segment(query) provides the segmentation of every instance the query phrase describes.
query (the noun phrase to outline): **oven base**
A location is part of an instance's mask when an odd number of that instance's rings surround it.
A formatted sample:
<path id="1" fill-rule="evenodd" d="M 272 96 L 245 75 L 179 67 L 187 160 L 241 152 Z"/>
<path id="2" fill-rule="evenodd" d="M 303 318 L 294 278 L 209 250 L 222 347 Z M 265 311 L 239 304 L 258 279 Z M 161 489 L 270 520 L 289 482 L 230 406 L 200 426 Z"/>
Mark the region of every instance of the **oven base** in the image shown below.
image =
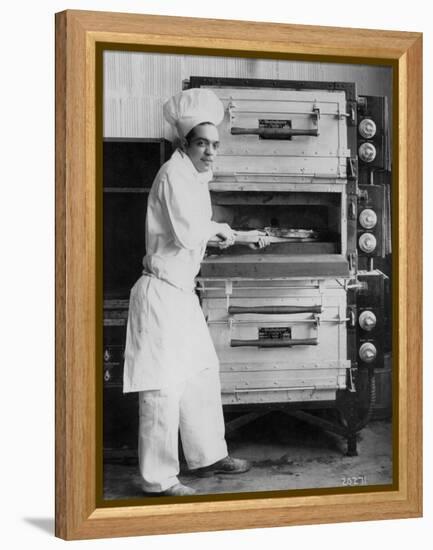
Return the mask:
<path id="1" fill-rule="evenodd" d="M 228 404 L 224 406 L 225 413 L 234 412 L 241 413 L 234 419 L 225 422 L 226 434 L 230 434 L 245 425 L 272 412 L 278 411 L 335 434 L 346 440 L 346 456 L 357 456 L 357 435 L 366 422 L 361 422 L 357 412 L 355 392 L 343 391 L 336 400 L 324 401 L 319 403 L 309 402 L 303 402 L 301 410 L 298 403 L 279 402 L 242 405 L 243 404 L 232 405 Z M 315 410 L 326 411 L 333 411 L 337 413 L 332 420 L 325 418 L 314 413 Z"/>

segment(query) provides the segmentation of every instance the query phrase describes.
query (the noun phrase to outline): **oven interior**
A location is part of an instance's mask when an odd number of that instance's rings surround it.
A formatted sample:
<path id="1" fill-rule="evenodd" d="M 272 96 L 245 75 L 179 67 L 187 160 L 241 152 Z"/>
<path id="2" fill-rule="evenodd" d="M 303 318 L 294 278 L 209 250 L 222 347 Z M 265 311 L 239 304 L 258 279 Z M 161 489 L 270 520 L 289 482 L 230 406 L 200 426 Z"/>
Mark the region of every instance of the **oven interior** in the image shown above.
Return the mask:
<path id="1" fill-rule="evenodd" d="M 269 228 L 280 230 L 292 229 L 313 230 L 315 237 L 311 239 L 291 239 L 286 243 L 274 243 L 262 249 L 256 249 L 242 245 L 235 245 L 223 250 L 213 248 L 208 251 L 210 255 L 219 255 L 236 256 L 246 254 L 276 255 L 317 254 L 342 254 L 342 225 L 344 221 L 342 214 L 342 194 L 337 192 L 308 192 L 241 191 L 237 192 L 212 192 L 213 217 L 215 221 L 228 223 L 233 229 L 245 231 Z"/>

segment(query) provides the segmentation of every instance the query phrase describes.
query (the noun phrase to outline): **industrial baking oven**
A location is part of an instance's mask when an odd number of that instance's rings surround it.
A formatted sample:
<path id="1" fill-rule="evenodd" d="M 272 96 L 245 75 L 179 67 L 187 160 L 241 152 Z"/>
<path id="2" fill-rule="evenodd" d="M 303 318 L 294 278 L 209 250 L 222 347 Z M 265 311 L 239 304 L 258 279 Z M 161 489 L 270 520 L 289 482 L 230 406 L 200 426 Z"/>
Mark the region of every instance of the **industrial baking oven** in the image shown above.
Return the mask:
<path id="1" fill-rule="evenodd" d="M 334 431 L 347 438 L 349 455 L 356 454 L 356 435 L 371 415 L 375 393 L 374 370 L 384 364 L 384 273 L 375 267 L 374 258 L 385 259 L 390 253 L 389 174 L 390 170 L 386 99 L 357 96 L 355 84 L 343 83 L 190 78 L 189 87 L 210 86 L 224 104 L 225 116 L 219 128 L 220 148 L 214 164 L 214 176 L 210 185 L 214 220 L 226 222 L 237 231 L 235 246 L 222 250 L 209 246 L 197 280 L 202 306 L 220 361 L 223 404 L 228 408 L 246 411 L 277 408 Z M 254 247 L 259 236 L 268 241 L 265 248 Z"/>
<path id="2" fill-rule="evenodd" d="M 225 116 L 219 128 L 221 142 L 210 187 L 214 220 L 229 223 L 237 232 L 236 245 L 222 251 L 210 242 L 197 279 L 197 291 L 221 365 L 222 397 L 229 431 L 276 408 L 346 437 L 350 456 L 356 453 L 356 435 L 374 414 L 376 393 L 375 374 L 384 370 L 384 358 L 390 347 L 389 315 L 390 229 L 390 174 L 388 105 L 385 97 L 359 96 L 354 83 L 320 82 L 191 77 L 184 87 L 211 87 L 224 104 Z M 136 445 L 137 403 L 136 394 L 122 395 L 123 354 L 129 291 L 141 272 L 141 259 L 145 253 L 144 229 L 147 195 L 158 168 L 171 155 L 171 144 L 160 137 L 153 139 L 105 139 L 104 144 L 104 337 L 103 366 L 104 388 L 104 448 L 110 456 L 134 454 Z M 268 241 L 265 249 L 255 246 L 259 237 Z"/>

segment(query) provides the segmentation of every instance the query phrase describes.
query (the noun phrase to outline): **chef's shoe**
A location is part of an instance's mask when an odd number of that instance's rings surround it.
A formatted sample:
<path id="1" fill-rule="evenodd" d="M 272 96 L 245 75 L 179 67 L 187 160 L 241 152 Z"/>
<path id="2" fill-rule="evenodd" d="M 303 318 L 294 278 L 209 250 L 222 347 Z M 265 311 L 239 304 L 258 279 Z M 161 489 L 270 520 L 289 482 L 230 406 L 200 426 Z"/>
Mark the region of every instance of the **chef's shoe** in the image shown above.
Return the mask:
<path id="1" fill-rule="evenodd" d="M 161 492 L 148 492 L 144 494 L 147 496 L 190 496 L 196 494 L 196 491 L 192 488 L 184 485 L 180 483 L 178 483 Z"/>
<path id="2" fill-rule="evenodd" d="M 235 458 L 228 456 L 209 466 L 193 470 L 191 472 L 200 477 L 209 477 L 216 474 L 238 474 L 246 472 L 251 469 L 251 463 L 244 459 Z"/>

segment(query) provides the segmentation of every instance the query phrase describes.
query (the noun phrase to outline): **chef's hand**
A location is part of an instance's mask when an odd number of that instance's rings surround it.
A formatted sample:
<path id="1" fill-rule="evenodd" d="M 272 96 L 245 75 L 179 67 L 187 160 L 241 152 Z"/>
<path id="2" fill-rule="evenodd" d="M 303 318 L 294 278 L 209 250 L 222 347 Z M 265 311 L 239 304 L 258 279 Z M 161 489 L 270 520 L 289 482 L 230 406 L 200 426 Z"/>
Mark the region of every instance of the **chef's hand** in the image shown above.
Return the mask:
<path id="1" fill-rule="evenodd" d="M 265 235 L 263 236 L 259 236 L 258 239 L 257 243 L 254 243 L 250 245 L 249 244 L 250 248 L 255 249 L 259 248 L 260 249 L 264 248 L 270 245 L 270 241 L 268 237 Z"/>
<path id="2" fill-rule="evenodd" d="M 232 230 L 230 226 L 225 223 L 220 223 L 216 236 L 223 240 L 218 245 L 220 249 L 224 249 L 232 246 L 235 242 L 235 238 L 236 232 Z"/>
<path id="3" fill-rule="evenodd" d="M 246 233 L 252 234 L 258 238 L 257 242 L 249 244 L 248 247 L 255 250 L 264 248 L 270 245 L 270 240 L 268 236 L 265 232 L 258 230 L 252 230 Z"/>

